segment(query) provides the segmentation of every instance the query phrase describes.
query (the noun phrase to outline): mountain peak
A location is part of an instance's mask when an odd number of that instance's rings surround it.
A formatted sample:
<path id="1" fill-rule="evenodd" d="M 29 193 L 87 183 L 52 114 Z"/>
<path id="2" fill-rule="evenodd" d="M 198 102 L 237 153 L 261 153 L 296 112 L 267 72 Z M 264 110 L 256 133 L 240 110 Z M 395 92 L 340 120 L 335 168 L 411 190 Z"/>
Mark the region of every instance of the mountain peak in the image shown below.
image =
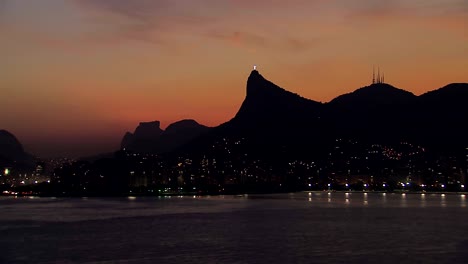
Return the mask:
<path id="1" fill-rule="evenodd" d="M 247 82 L 247 96 L 252 95 L 253 95 L 264 90 L 265 86 L 268 86 L 268 82 L 257 70 L 253 70 L 249 76 Z"/>
<path id="2" fill-rule="evenodd" d="M 260 76 L 261 77 L 260 73 L 256 70 L 252 70 L 250 75 L 249 78 L 252 77 L 256 77 Z"/>
<path id="3" fill-rule="evenodd" d="M 296 94 L 286 90 L 269 81 L 262 76 L 257 70 L 253 70 L 249 76 L 247 81 L 246 96 L 235 118 L 236 119 L 245 119 L 255 123 L 255 120 L 263 120 L 266 118 L 276 118 L 280 120 L 284 118 L 300 118 L 306 113 L 310 114 L 316 112 L 317 108 L 320 103 L 304 98 Z"/>
<path id="4" fill-rule="evenodd" d="M 337 105 L 347 105 L 364 104 L 369 105 L 390 104 L 396 102 L 401 102 L 399 103 L 408 102 L 412 100 L 417 97 L 410 92 L 397 88 L 389 84 L 385 83 L 377 83 L 364 87 L 360 88 L 350 93 L 344 94 L 337 97 L 328 103 L 330 104 Z"/>
<path id="5" fill-rule="evenodd" d="M 293 96 L 307 101 L 314 102 L 314 101 L 304 98 L 295 93 L 288 91 L 285 89 L 280 87 L 266 79 L 256 70 L 253 70 L 249 76 L 247 82 L 247 89 L 246 100 L 250 97 L 255 97 L 260 96 L 263 98 L 255 98 L 264 101 L 270 99 L 280 99 L 278 97 L 285 96 L 289 97 Z"/>
<path id="6" fill-rule="evenodd" d="M 184 119 L 171 124 L 164 130 L 160 129 L 160 121 L 144 122 L 140 122 L 139 126 L 136 129 L 134 134 L 127 132 L 124 136 L 121 142 L 121 148 L 125 148 L 129 150 L 144 153 L 159 153 L 173 150 L 181 145 L 186 143 L 196 137 L 208 131 L 210 128 L 200 124 L 196 121 L 192 119 Z"/>
<path id="7" fill-rule="evenodd" d="M 160 127 L 160 121 L 152 121 L 150 122 L 140 122 L 138 127 L 135 130 L 134 135 L 138 137 L 145 138 L 152 138 L 155 136 L 153 135 L 158 135 L 162 134 L 163 130 Z"/>
<path id="8" fill-rule="evenodd" d="M 139 125 L 143 127 L 155 127 L 160 128 L 160 121 L 151 121 L 149 122 L 140 122 Z"/>
<path id="9" fill-rule="evenodd" d="M 173 123 L 168 126 L 165 131 L 166 135 L 168 133 L 177 133 L 181 131 L 187 130 L 200 129 L 205 129 L 209 128 L 205 126 L 200 124 L 196 121 L 192 119 L 185 119 Z"/>

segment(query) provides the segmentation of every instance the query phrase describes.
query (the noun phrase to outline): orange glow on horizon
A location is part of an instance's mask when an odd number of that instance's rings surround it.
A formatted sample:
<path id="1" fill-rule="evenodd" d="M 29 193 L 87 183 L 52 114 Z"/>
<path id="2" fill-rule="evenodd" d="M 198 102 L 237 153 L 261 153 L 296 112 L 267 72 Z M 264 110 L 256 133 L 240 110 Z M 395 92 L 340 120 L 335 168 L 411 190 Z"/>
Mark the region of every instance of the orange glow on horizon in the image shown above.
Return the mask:
<path id="1" fill-rule="evenodd" d="M 204 125 L 215 126 L 232 119 L 244 99 L 246 82 L 253 65 L 257 63 L 259 72 L 267 79 L 288 90 L 313 100 L 327 102 L 340 95 L 370 84 L 372 77 L 372 65 L 379 65 L 384 69 L 387 83 L 418 95 L 454 82 L 467 82 L 466 71 L 468 67 L 468 45 L 466 4 L 456 0 L 438 1 L 434 0 L 379 3 L 369 0 L 353 2 L 292 0 L 287 3 L 280 1 L 218 1 L 214 4 L 208 0 L 169 2 L 162 10 L 156 1 L 91 1 L 87 0 L 63 1 L 44 0 L 39 2 L 29 1 L 7 1 L 1 7 L 0 42 L 3 48 L 0 76 L 1 95 L 9 99 L 0 106 L 1 129 L 7 129 L 22 139 L 32 152 L 47 153 L 48 148 L 67 150 L 64 142 L 85 139 L 105 143 L 100 152 L 119 144 L 119 138 L 127 131 L 133 131 L 141 121 L 161 120 L 162 128 L 179 119 L 194 119 Z M 61 137 L 61 143 L 56 143 L 52 137 Z"/>

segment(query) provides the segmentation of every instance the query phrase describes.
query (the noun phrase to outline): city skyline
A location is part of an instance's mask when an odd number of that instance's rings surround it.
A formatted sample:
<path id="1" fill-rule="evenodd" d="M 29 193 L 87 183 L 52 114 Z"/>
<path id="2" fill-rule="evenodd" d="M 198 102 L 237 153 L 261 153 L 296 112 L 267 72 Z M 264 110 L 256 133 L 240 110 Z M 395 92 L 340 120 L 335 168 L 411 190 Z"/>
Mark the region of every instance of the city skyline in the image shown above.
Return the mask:
<path id="1" fill-rule="evenodd" d="M 215 126 L 232 118 L 240 106 L 245 95 L 245 80 L 255 63 L 260 71 L 288 90 L 310 99 L 324 102 L 369 84 L 372 65 L 380 65 L 391 78 L 389 83 L 418 95 L 455 82 L 466 82 L 464 70 L 468 65 L 468 40 L 464 21 L 468 18 L 468 7 L 466 1 L 391 1 L 358 1 L 351 4 L 343 1 L 294 1 L 286 5 L 280 1 L 176 1 L 56 1 L 52 0 L 37 2 L 0 0 L 0 40 L 4 48 L 0 74 L 2 93 L 6 98 L 0 107 L 0 117 L 3 127 L 18 136 L 28 151 L 42 155 L 53 153 L 72 153 L 82 155 L 115 150 L 125 132 L 131 130 L 141 121 L 160 120 L 163 127 L 179 119 L 192 118 L 205 125 Z"/>

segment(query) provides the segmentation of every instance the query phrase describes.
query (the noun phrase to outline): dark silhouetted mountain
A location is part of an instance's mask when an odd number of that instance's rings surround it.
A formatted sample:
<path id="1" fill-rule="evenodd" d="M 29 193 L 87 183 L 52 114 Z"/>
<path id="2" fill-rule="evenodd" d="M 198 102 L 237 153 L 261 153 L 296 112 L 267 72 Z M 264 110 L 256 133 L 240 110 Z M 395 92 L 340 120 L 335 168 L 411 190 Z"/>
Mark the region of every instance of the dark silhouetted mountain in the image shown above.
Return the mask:
<path id="1" fill-rule="evenodd" d="M 303 122 L 307 119 L 318 117 L 321 103 L 310 100 L 288 91 L 265 79 L 258 71 L 254 70 L 250 75 L 247 82 L 246 97 L 233 121 L 251 125 L 270 122 L 275 119 L 275 125 L 280 124 L 286 120 Z"/>
<path id="2" fill-rule="evenodd" d="M 168 126 L 164 132 L 161 137 L 161 151 L 164 152 L 171 151 L 187 143 L 191 140 L 209 131 L 210 128 L 200 124 L 194 120 L 190 119 L 186 119 L 173 123 Z"/>
<path id="3" fill-rule="evenodd" d="M 146 153 L 159 153 L 171 151 L 175 149 L 209 130 L 209 128 L 196 122 L 195 120 L 188 119 L 186 120 L 182 120 L 169 125 L 165 130 L 161 130 L 159 121 L 147 122 L 148 123 L 143 122 L 137 127 L 134 133 L 127 132 L 124 136 L 121 143 L 121 148 L 137 152 Z"/>
<path id="4" fill-rule="evenodd" d="M 169 125 L 166 129 L 163 134 L 164 136 L 182 134 L 187 134 L 207 131 L 209 128 L 205 126 L 200 124 L 194 120 L 192 119 L 186 119 L 184 120 L 178 121 Z"/>
<path id="5" fill-rule="evenodd" d="M 158 121 L 140 124 L 133 133 L 127 133 L 122 140 L 122 147 L 134 152 L 163 154 L 140 157 L 123 150 L 116 152 L 113 158 L 104 158 L 94 162 L 87 177 L 94 177 L 95 190 L 111 185 L 110 190 L 120 194 L 129 182 L 128 173 L 135 172 L 130 184 L 136 188 L 150 186 L 146 172 L 151 170 L 151 178 L 156 179 L 160 174 L 165 176 L 152 183 L 151 191 L 170 186 L 175 190 L 181 190 L 180 186 L 192 191 L 212 193 L 261 191 L 293 191 L 313 188 L 324 190 L 334 185 L 342 186 L 343 190 L 350 188 L 342 183 L 354 180 L 357 189 L 374 188 L 388 184 L 393 191 L 400 181 L 415 182 L 423 179 L 433 186 L 451 182 L 462 188 L 456 180 L 466 166 L 465 149 L 468 145 L 468 107 L 464 107 L 468 99 L 468 84 L 453 84 L 419 96 L 384 83 L 374 84 L 336 98 L 325 104 L 310 100 L 285 90 L 262 77 L 257 71 L 252 71 L 247 81 L 246 95 L 238 112 L 231 120 L 214 128 L 207 128 L 192 120 L 183 120 L 170 125 L 163 132 Z M 80 186 L 79 181 L 87 182 L 86 177 L 76 177 L 65 170 L 61 179 L 70 179 L 71 190 L 76 186 Z M 364 177 L 374 186 L 364 186 Z M 111 179 L 110 174 L 118 180 Z M 438 168 L 431 171 L 427 168 Z"/>
<path id="6" fill-rule="evenodd" d="M 418 98 L 413 94 L 385 83 L 378 83 L 358 89 L 353 92 L 339 96 L 331 101 L 326 105 L 328 117 L 335 126 L 334 129 L 339 136 L 362 138 L 372 141 L 391 141 L 400 140 L 406 137 L 409 128 L 408 125 L 412 122 L 411 118 L 408 114 Z"/>
<path id="7" fill-rule="evenodd" d="M 334 129 L 338 135 L 345 137 L 352 137 L 374 142 L 391 142 L 407 140 L 440 149 L 451 148 L 456 144 L 464 145 L 468 143 L 464 132 L 467 128 L 468 110 L 464 105 L 468 99 L 468 84 L 451 84 L 437 90 L 418 96 L 384 83 L 380 83 L 359 89 L 351 93 L 339 96 L 326 105 L 328 117 L 335 126 Z"/>
<path id="8" fill-rule="evenodd" d="M 467 131 L 468 111 L 464 105 L 468 100 L 468 84 L 452 84 L 438 90 L 418 96 L 385 83 L 379 83 L 358 89 L 351 93 L 340 96 L 325 104 L 307 99 L 286 90 L 265 79 L 258 71 L 253 70 L 248 78 L 246 96 L 238 112 L 233 119 L 215 128 L 204 136 L 192 142 L 185 148 L 196 152 L 211 145 L 222 137 L 243 138 L 248 142 L 245 152 L 264 150 L 267 155 L 307 155 L 311 154 L 323 155 L 320 152 L 324 145 L 339 137 L 357 139 L 368 142 L 397 142 L 409 140 L 428 145 L 442 145 L 457 142 L 463 145 L 468 143 L 464 132 Z"/>
<path id="9" fill-rule="evenodd" d="M 13 159 L 22 159 L 25 154 L 23 147 L 16 137 L 12 134 L 9 132 L 5 130 L 0 130 L 0 156 L 2 156 Z"/>
<path id="10" fill-rule="evenodd" d="M 32 166 L 33 162 L 33 157 L 29 154 L 25 152 L 23 146 L 13 134 L 5 130 L 0 130 L 0 161 L 1 165 L 5 166 L 26 167 Z"/>
<path id="11" fill-rule="evenodd" d="M 155 121 L 151 122 L 141 122 L 134 132 L 134 136 L 140 139 L 148 140 L 152 140 L 153 138 L 158 137 L 162 135 L 163 131 L 160 127 L 160 122 L 158 121 Z"/>
<path id="12" fill-rule="evenodd" d="M 436 104 L 440 102 L 440 100 L 445 101 L 464 102 L 468 96 L 468 83 L 453 83 L 446 86 L 436 90 L 425 93 L 419 97 L 427 102 L 435 103 Z"/>
<path id="13" fill-rule="evenodd" d="M 287 153 L 308 154 L 312 153 L 311 149 L 318 150 L 320 144 L 327 141 L 323 138 L 329 138 L 328 128 L 321 116 L 323 108 L 322 103 L 307 99 L 286 90 L 265 79 L 258 71 L 253 70 L 248 78 L 247 83 L 246 96 L 238 112 L 233 119 L 217 127 L 203 137 L 190 144 L 187 148 L 196 151 L 210 145 L 213 141 L 224 137 L 243 138 L 248 142 L 245 146 L 247 152 L 260 152 L 261 155 L 266 154 L 280 158 L 278 151 L 283 155 Z"/>
<path id="14" fill-rule="evenodd" d="M 417 132 L 423 141 L 430 145 L 434 145 L 440 148 L 468 145 L 468 139 L 467 135 L 468 127 L 468 107 L 466 107 L 468 100 L 468 83 L 457 83 L 450 84 L 442 88 L 424 94 L 418 97 L 418 102 L 414 114 L 417 120 Z"/>
<path id="15" fill-rule="evenodd" d="M 160 127 L 160 121 L 153 121 L 151 122 L 141 122 L 135 130 L 133 134 L 129 132 L 127 132 L 122 140 L 121 144 L 121 148 L 125 148 L 131 150 L 139 152 L 157 152 L 160 144 L 160 138 L 163 132 L 163 131 Z"/>
<path id="16" fill-rule="evenodd" d="M 312 141 L 313 137 L 319 136 L 323 125 L 320 119 L 323 105 L 321 103 L 307 99 L 286 90 L 265 79 L 258 71 L 254 70 L 250 75 L 247 82 L 246 96 L 237 114 L 227 125 L 241 132 L 238 135 L 243 137 L 248 136 L 253 137 L 257 143 L 278 145 L 286 145 L 300 139 L 303 143 Z"/>
<path id="17" fill-rule="evenodd" d="M 121 142 L 121 149 L 123 149 L 129 147 L 133 142 L 134 138 L 134 134 L 130 132 L 126 132 Z"/>
<path id="18" fill-rule="evenodd" d="M 389 106 L 397 104 L 402 104 L 413 103 L 416 97 L 415 95 L 411 93 L 401 89 L 396 88 L 388 84 L 384 83 L 377 83 L 369 86 L 358 89 L 354 92 L 342 95 L 337 97 L 328 103 L 334 107 L 339 108 L 350 110 L 358 108 L 365 108 L 370 109 L 374 107 Z"/>

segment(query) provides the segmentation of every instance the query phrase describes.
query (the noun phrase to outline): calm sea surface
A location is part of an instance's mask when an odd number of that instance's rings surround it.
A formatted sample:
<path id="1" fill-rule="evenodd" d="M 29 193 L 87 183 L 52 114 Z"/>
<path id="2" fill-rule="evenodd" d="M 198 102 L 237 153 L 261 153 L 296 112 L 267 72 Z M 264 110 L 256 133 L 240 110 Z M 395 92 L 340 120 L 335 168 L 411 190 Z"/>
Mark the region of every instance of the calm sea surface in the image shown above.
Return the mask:
<path id="1" fill-rule="evenodd" d="M 468 263 L 468 212 L 466 196 L 459 194 L 430 194 L 338 193 L 314 192 L 273 195 L 223 196 L 200 197 L 102 198 L 0 198 L 0 263 L 377 263 Z"/>

